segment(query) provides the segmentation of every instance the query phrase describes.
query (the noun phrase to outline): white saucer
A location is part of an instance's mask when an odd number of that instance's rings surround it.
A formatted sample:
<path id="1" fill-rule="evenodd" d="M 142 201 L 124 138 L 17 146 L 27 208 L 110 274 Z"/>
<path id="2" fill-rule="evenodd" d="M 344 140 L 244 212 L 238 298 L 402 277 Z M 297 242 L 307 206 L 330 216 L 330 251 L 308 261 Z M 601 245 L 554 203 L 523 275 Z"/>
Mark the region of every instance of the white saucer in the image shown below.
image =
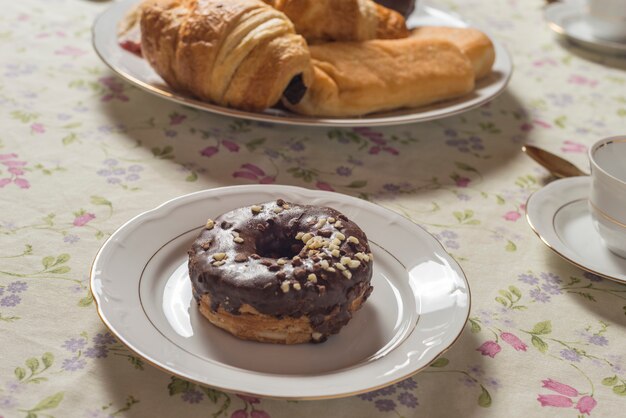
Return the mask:
<path id="1" fill-rule="evenodd" d="M 90 284 L 102 320 L 121 341 L 149 363 L 185 379 L 224 390 L 266 397 L 290 399 L 317 399 L 347 396 L 373 390 L 404 379 L 425 367 L 455 342 L 465 326 L 470 308 L 469 286 L 461 268 L 434 237 L 404 217 L 372 203 L 342 194 L 285 186 L 256 185 L 211 189 L 179 197 L 136 217 L 117 230 L 105 243 L 94 260 Z M 304 344 L 289 346 L 242 341 L 212 325 L 199 313 L 192 295 L 187 269 L 187 251 L 208 218 L 242 206 L 273 200 L 279 197 L 289 201 L 334 207 L 356 222 L 367 234 L 375 260 L 372 281 L 375 291 L 346 327 L 323 344 Z"/>
<path id="2" fill-rule="evenodd" d="M 548 23 L 552 30 L 583 46 L 603 53 L 616 54 L 626 54 L 626 43 L 615 42 L 595 37 L 592 32 L 591 27 L 587 20 L 584 1 L 569 1 L 565 2 L 558 2 L 548 5 L 544 10 L 544 18 Z"/>
<path id="3" fill-rule="evenodd" d="M 604 245 L 594 226 L 588 207 L 587 197 L 589 193 L 591 178 L 586 176 L 562 179 L 553 182 L 531 195 L 527 202 L 526 210 L 527 221 L 535 232 L 548 247 L 564 258 L 582 269 L 617 282 L 626 283 L 626 260 L 610 252 Z"/>

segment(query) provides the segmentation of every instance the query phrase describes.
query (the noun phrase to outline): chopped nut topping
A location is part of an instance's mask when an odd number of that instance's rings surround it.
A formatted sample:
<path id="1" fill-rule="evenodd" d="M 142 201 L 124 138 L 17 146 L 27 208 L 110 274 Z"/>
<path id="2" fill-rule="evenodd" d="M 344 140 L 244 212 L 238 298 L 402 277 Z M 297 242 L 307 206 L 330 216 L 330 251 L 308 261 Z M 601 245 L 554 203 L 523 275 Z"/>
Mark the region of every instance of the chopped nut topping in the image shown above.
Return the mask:
<path id="1" fill-rule="evenodd" d="M 345 271 L 346 269 L 346 268 L 343 264 L 339 263 L 335 263 L 334 266 L 335 267 L 339 270 L 341 271 Z"/>
<path id="2" fill-rule="evenodd" d="M 295 237 L 296 240 L 301 240 L 304 235 L 304 232 L 298 232 Z"/>
<path id="3" fill-rule="evenodd" d="M 289 292 L 290 288 L 290 285 L 289 281 L 285 280 L 286 281 L 283 281 L 280 287 L 283 292 L 285 293 Z"/>
<path id="4" fill-rule="evenodd" d="M 344 227 L 343 226 L 342 222 L 340 220 L 336 222 L 335 222 L 334 226 L 339 229 L 340 228 Z"/>
<path id="5" fill-rule="evenodd" d="M 278 213 L 277 214 L 282 212 L 283 210 L 283 208 L 281 207 L 275 207 L 273 210 L 274 213 Z"/>
<path id="6" fill-rule="evenodd" d="M 290 205 L 286 204 L 283 204 L 282 207 L 283 209 L 287 210 L 291 208 Z"/>
<path id="7" fill-rule="evenodd" d="M 328 269 L 330 266 L 329 262 L 326 260 L 321 260 L 320 262 L 320 266 L 324 269 Z"/>
<path id="8" fill-rule="evenodd" d="M 350 263 L 350 261 L 352 261 L 350 257 L 343 256 L 340 260 L 341 264 L 346 265 Z"/>
<path id="9" fill-rule="evenodd" d="M 344 271 L 342 271 L 342 273 L 347 279 L 351 279 L 352 277 L 352 273 L 350 271 L 346 270 Z"/>
<path id="10" fill-rule="evenodd" d="M 360 252 L 359 252 L 355 254 L 355 257 L 362 261 L 367 262 L 365 263 L 369 262 L 370 258 L 369 256 L 364 253 Z"/>
<path id="11" fill-rule="evenodd" d="M 327 269 L 327 271 L 332 273 L 336 272 L 336 269 L 332 267 L 331 267 Z"/>
<path id="12" fill-rule="evenodd" d="M 294 289 L 299 291 L 300 289 L 301 291 L 301 287 L 300 283 L 297 282 L 293 284 L 293 287 Z"/>
<path id="13" fill-rule="evenodd" d="M 242 254 L 237 254 L 235 257 L 235 262 L 243 262 L 247 261 L 248 257 L 246 255 Z"/>
<path id="14" fill-rule="evenodd" d="M 268 265 L 268 269 L 273 272 L 280 270 L 281 268 L 282 267 L 277 264 L 273 264 L 269 266 Z"/>
<path id="15" fill-rule="evenodd" d="M 262 206 L 258 205 L 255 205 L 251 206 L 251 211 L 255 214 L 260 213 L 263 208 Z"/>
<path id="16" fill-rule="evenodd" d="M 311 257 L 319 253 L 319 251 L 314 249 L 311 250 L 310 249 L 308 253 L 309 257 Z"/>
<path id="17" fill-rule="evenodd" d="M 350 269 L 355 269 L 359 267 L 360 265 L 360 261 L 358 260 L 352 260 L 347 264 Z"/>
<path id="18" fill-rule="evenodd" d="M 279 206 L 281 206 L 285 204 L 286 202 L 282 199 L 277 199 L 276 204 Z"/>
<path id="19" fill-rule="evenodd" d="M 243 243 L 244 241 L 244 239 L 238 236 L 234 238 L 234 242 L 237 243 Z"/>
<path id="20" fill-rule="evenodd" d="M 336 219 L 334 217 L 330 217 L 327 219 L 328 223 L 335 223 Z"/>
<path id="21" fill-rule="evenodd" d="M 359 240 L 355 237 L 354 236 L 350 236 L 349 238 L 348 236 L 347 242 L 357 244 L 359 244 Z"/>
<path id="22" fill-rule="evenodd" d="M 214 228 L 215 224 L 213 220 L 212 219 L 208 219 L 205 226 L 207 230 L 210 230 Z"/>
<path id="23" fill-rule="evenodd" d="M 315 226 L 318 229 L 322 227 L 326 224 L 327 220 L 326 218 L 320 218 Z"/>
<path id="24" fill-rule="evenodd" d="M 331 242 L 332 245 L 336 245 L 337 246 L 341 245 L 341 240 L 338 238 L 334 238 Z"/>
<path id="25" fill-rule="evenodd" d="M 294 276 L 299 279 L 304 279 L 302 278 L 306 277 L 306 271 L 302 268 L 297 268 L 293 270 L 293 272 Z"/>
<path id="26" fill-rule="evenodd" d="M 284 271 L 280 271 L 276 273 L 276 277 L 281 280 L 284 280 L 286 277 L 286 273 Z"/>
<path id="27" fill-rule="evenodd" d="M 337 238 L 342 241 L 346 239 L 345 235 L 343 233 L 339 232 L 335 235 L 336 237 Z"/>
<path id="28" fill-rule="evenodd" d="M 305 233 L 305 234 L 301 236 L 301 241 L 305 243 L 312 239 L 313 235 L 310 233 Z"/>
<path id="29" fill-rule="evenodd" d="M 211 242 L 212 241 L 207 241 L 201 244 L 201 248 L 204 250 L 208 250 L 210 248 Z"/>
<path id="30" fill-rule="evenodd" d="M 279 259 L 277 261 L 278 266 L 279 265 L 285 265 L 287 262 L 287 260 L 283 258 Z"/>
<path id="31" fill-rule="evenodd" d="M 212 265 L 218 267 L 226 263 L 224 262 L 226 261 L 221 260 L 223 261 L 216 261 L 212 263 Z"/>
<path id="32" fill-rule="evenodd" d="M 340 257 L 340 253 L 339 249 L 334 249 L 331 251 L 331 255 L 334 257 L 338 258 Z"/>
<path id="33" fill-rule="evenodd" d="M 217 261 L 220 261 L 226 258 L 226 254 L 224 253 L 217 253 L 213 254 L 213 259 Z"/>
<path id="34" fill-rule="evenodd" d="M 323 336 L 324 335 L 318 332 L 314 332 L 311 334 L 313 339 L 317 341 L 320 340 Z"/>
<path id="35" fill-rule="evenodd" d="M 332 234 L 332 230 L 328 229 L 323 229 L 318 231 L 318 234 L 324 237 L 329 238 Z"/>
<path id="36" fill-rule="evenodd" d="M 314 273 L 308 275 L 307 280 L 314 283 L 317 283 L 317 277 Z"/>

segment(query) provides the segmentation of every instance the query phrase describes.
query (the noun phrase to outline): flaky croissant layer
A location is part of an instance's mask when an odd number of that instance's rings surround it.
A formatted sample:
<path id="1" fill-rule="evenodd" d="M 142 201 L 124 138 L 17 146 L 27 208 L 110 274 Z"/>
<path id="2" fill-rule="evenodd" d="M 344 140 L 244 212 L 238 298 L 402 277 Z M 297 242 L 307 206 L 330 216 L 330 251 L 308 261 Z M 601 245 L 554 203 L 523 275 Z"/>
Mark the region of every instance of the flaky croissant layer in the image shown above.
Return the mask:
<path id="1" fill-rule="evenodd" d="M 260 111 L 276 104 L 294 78 L 299 79 L 306 87 L 312 75 L 310 55 L 306 42 L 302 36 L 296 34 L 292 23 L 283 13 L 258 0 L 146 0 L 142 6 L 141 23 L 142 52 L 158 74 L 173 88 L 217 104 L 252 111 Z"/>

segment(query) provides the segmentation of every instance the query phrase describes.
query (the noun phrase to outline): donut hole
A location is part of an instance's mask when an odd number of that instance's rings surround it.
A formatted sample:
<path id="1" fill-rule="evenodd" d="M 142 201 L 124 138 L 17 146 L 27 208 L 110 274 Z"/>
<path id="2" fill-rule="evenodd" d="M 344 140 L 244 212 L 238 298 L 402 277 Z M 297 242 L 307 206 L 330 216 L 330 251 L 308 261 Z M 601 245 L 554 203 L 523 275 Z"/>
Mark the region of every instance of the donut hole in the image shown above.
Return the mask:
<path id="1" fill-rule="evenodd" d="M 284 231 L 278 224 L 270 224 L 268 229 L 256 239 L 256 253 L 262 257 L 275 259 L 282 258 L 292 258 L 300 253 L 305 244 L 300 241 L 295 239 L 288 231 Z"/>

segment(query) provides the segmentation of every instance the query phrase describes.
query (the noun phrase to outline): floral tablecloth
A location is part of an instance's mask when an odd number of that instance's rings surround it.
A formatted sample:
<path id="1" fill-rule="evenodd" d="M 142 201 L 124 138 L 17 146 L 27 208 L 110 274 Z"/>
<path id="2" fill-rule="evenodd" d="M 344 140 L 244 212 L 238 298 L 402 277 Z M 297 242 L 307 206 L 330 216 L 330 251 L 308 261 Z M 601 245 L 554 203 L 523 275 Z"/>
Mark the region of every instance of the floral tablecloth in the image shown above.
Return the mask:
<path id="1" fill-rule="evenodd" d="M 222 416 L 235 418 L 344 416 L 349 417 L 534 417 L 623 416 L 626 405 L 626 287 L 583 272 L 556 256 L 537 239 L 524 220 L 524 201 L 549 179 L 546 172 L 520 153 L 521 143 L 536 143 L 585 167 L 587 146 L 601 137 L 623 133 L 626 120 L 626 60 L 599 56 L 557 41 L 541 19 L 543 2 L 514 0 L 441 0 L 440 4 L 491 30 L 511 51 L 517 67 L 507 92 L 484 107 L 446 120 L 380 129 L 312 129 L 266 125 L 214 116 L 157 99 L 116 78 L 97 58 L 90 45 L 90 23 L 109 3 L 72 0 L 22 0 L 3 3 L 0 28 L 0 417 Z M 88 272 L 95 253 L 107 237 L 126 220 L 173 197 L 206 188 L 247 183 L 289 184 L 350 194 L 382 204 L 424 226 L 440 240 L 466 271 L 473 295 L 471 318 L 457 343 L 426 370 L 389 388 L 341 400 L 291 402 L 259 399 L 219 392 L 172 377 L 144 363 L 112 336 L 98 318 L 88 287 Z"/>

